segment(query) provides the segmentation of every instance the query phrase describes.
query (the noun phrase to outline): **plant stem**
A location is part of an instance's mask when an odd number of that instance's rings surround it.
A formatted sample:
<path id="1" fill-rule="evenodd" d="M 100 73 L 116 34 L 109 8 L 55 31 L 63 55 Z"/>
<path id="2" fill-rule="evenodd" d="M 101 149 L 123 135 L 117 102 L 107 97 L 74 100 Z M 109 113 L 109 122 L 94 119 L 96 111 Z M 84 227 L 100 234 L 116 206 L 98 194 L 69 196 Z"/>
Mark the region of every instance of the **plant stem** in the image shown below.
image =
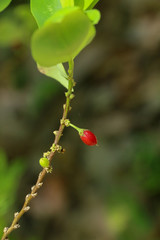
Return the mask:
<path id="1" fill-rule="evenodd" d="M 35 197 L 37 196 L 37 192 L 39 188 L 43 185 L 43 182 L 42 182 L 46 174 L 46 173 L 50 172 L 45 168 L 39 173 L 38 178 L 36 183 L 31 189 L 31 193 L 26 195 L 23 207 L 21 208 L 20 212 L 18 212 L 14 214 L 14 218 L 9 228 L 5 227 L 4 229 L 4 232 L 2 237 L 1 240 L 7 240 L 10 233 L 14 230 L 20 227 L 20 226 L 18 223 L 18 222 L 25 212 L 27 212 L 30 208 L 28 205 L 31 200 Z M 65 126 L 63 123 L 64 121 L 67 117 L 70 110 L 70 103 L 71 99 L 70 97 L 72 93 L 72 90 L 75 84 L 73 79 L 74 63 L 72 59 L 69 63 L 68 76 L 68 91 L 66 95 L 66 102 L 64 106 L 63 116 L 62 117 L 58 131 L 56 133 L 54 143 L 53 143 L 55 146 L 58 145 L 60 139 L 64 130 Z M 56 151 L 57 151 L 55 147 L 55 150 L 50 152 L 48 159 L 50 163 L 50 167 L 51 166 L 51 162 L 54 156 Z"/>
<path id="2" fill-rule="evenodd" d="M 79 132 L 83 130 L 84 129 L 82 129 L 78 127 L 73 124 L 69 123 L 71 124 L 68 125 L 75 129 Z"/>

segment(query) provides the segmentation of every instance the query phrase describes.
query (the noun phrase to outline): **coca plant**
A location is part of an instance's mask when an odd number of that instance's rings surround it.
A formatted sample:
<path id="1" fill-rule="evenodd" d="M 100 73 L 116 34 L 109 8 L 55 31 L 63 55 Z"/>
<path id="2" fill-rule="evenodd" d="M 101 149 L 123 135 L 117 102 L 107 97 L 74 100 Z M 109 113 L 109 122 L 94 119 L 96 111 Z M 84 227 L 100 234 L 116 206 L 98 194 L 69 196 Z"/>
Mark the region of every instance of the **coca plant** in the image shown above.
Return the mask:
<path id="1" fill-rule="evenodd" d="M 60 82 L 67 90 L 65 93 L 66 101 L 63 107 L 63 113 L 60 122 L 59 130 L 54 131 L 55 136 L 54 141 L 49 151 L 45 152 L 39 161 L 40 165 L 42 166 L 42 170 L 39 174 L 35 185 L 31 187 L 31 192 L 26 195 L 24 203 L 20 211 L 15 213 L 12 223 L 9 227 L 5 227 L 1 240 L 7 240 L 10 233 L 14 230 L 20 227 L 19 221 L 23 214 L 30 209 L 29 204 L 31 200 L 37 196 L 37 191 L 43 184 L 43 180 L 46 174 L 52 171 L 51 162 L 56 152 L 63 152 L 63 148 L 59 144 L 64 128 L 71 126 L 77 130 L 83 142 L 88 145 L 97 145 L 97 140 L 94 134 L 88 130 L 79 128 L 69 122 L 68 114 L 71 109 L 70 103 L 74 96 L 73 93 L 75 83 L 73 75 L 74 71 L 74 58 L 94 39 L 96 32 L 95 25 L 100 21 L 100 11 L 93 9 L 99 0 L 31 0 L 30 3 L 31 12 L 36 20 L 38 26 L 31 39 L 31 47 L 32 55 L 37 64 L 37 66 L 40 72 Z M 12 0 L 0 0 L 0 12 L 4 10 Z M 67 73 L 63 65 L 66 61 L 68 64 L 68 71 Z"/>

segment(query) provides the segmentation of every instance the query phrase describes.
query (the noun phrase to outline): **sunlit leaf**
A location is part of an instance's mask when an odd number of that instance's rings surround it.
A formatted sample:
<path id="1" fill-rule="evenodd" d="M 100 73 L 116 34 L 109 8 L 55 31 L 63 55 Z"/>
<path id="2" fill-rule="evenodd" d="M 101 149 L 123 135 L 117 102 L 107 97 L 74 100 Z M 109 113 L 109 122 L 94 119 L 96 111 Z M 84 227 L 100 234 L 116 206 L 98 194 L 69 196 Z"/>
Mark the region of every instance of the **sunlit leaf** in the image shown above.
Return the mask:
<path id="1" fill-rule="evenodd" d="M 43 27 L 36 31 L 33 36 L 31 45 L 32 47 L 32 54 L 34 58 L 41 66 L 45 66 L 49 67 L 55 65 L 59 63 L 66 62 L 74 58 L 93 38 L 95 34 L 95 29 L 86 14 L 77 7 L 70 8 L 66 8 L 62 9 L 57 12 L 45 23 Z"/>
<path id="2" fill-rule="evenodd" d="M 43 67 L 39 65 L 38 66 L 39 71 L 43 74 L 52 78 L 53 78 L 59 82 L 65 87 L 68 89 L 68 84 L 67 75 L 65 70 L 62 64 L 57 64 L 57 65 L 50 67 Z"/>
<path id="3" fill-rule="evenodd" d="M 84 10 L 88 10 L 91 9 L 97 4 L 99 0 L 84 0 Z"/>
<path id="4" fill-rule="evenodd" d="M 68 7 L 73 7 L 74 5 L 74 0 L 60 0 L 61 4 L 63 8 Z"/>
<path id="5" fill-rule="evenodd" d="M 86 13 L 89 18 L 92 22 L 94 24 L 98 24 L 99 21 L 101 16 L 100 13 L 101 12 L 95 9 L 92 10 L 87 10 Z"/>
<path id="6" fill-rule="evenodd" d="M 83 9 L 84 5 L 84 0 L 74 0 L 74 6 L 78 6 Z"/>
<path id="7" fill-rule="evenodd" d="M 0 13 L 2 11 L 10 4 L 11 0 L 0 0 Z"/>
<path id="8" fill-rule="evenodd" d="M 84 5 L 84 0 L 60 0 L 61 4 L 63 8 L 68 7 L 78 6 L 83 9 Z"/>
<path id="9" fill-rule="evenodd" d="M 36 20 L 39 27 L 41 27 L 48 18 L 52 16 L 55 12 L 62 8 L 60 1 L 61 0 L 31 0 L 31 11 Z"/>

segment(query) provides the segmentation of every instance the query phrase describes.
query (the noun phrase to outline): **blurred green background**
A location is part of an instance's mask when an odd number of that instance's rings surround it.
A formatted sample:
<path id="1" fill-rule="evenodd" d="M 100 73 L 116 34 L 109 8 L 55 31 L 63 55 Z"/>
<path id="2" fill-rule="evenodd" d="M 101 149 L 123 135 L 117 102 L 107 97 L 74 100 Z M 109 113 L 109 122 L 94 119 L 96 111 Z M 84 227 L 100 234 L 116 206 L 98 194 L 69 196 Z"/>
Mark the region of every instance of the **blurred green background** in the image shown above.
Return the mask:
<path id="1" fill-rule="evenodd" d="M 75 79 L 77 83 L 75 91 L 76 97 L 73 101 L 70 119 L 75 125 L 92 130 L 97 136 L 100 147 L 89 147 L 83 144 L 75 130 L 69 128 L 65 130 L 61 143 L 66 150 L 65 154 L 56 155 L 53 162 L 54 169 L 52 174 L 46 177 L 43 188 L 39 192 L 37 198 L 32 201 L 30 210 L 20 221 L 21 228 L 11 234 L 11 240 L 71 240 L 160 240 L 160 106 L 160 1 L 156 0 L 101 0 L 97 6 L 103 16 L 97 28 L 97 35 L 93 42 L 77 57 L 75 65 Z M 14 213 L 20 209 L 23 203 L 25 195 L 30 192 L 30 188 L 35 182 L 38 174 L 41 169 L 38 162 L 43 152 L 48 150 L 54 138 L 52 131 L 58 128 L 59 123 L 62 113 L 62 106 L 65 100 L 64 93 L 65 89 L 57 82 L 40 74 L 37 70 L 36 65 L 31 56 L 30 47 L 30 37 L 36 28 L 36 24 L 29 11 L 28 1 L 23 1 L 16 0 L 0 15 L 0 184 L 0 231 L 11 223 Z"/>

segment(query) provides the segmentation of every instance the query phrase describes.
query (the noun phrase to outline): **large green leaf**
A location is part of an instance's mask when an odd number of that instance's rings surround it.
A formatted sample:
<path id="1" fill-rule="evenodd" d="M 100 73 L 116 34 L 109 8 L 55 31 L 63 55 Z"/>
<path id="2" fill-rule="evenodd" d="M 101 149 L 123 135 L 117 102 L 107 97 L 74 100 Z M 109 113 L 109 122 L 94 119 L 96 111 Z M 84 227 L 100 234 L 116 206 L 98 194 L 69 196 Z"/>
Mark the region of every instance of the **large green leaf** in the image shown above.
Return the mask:
<path id="1" fill-rule="evenodd" d="M 82 8 L 83 10 L 84 4 L 84 0 L 74 0 L 74 6 L 78 6 Z"/>
<path id="2" fill-rule="evenodd" d="M 61 4 L 63 8 L 68 7 L 78 6 L 82 8 L 83 10 L 84 4 L 84 0 L 60 0 Z"/>
<path id="3" fill-rule="evenodd" d="M 39 27 L 41 27 L 48 18 L 52 16 L 55 12 L 62 8 L 60 1 L 61 0 L 31 0 L 31 11 L 36 20 Z"/>
<path id="4" fill-rule="evenodd" d="M 99 0 L 84 0 L 84 10 L 88 10 L 91 9 L 97 4 Z"/>
<path id="5" fill-rule="evenodd" d="M 92 22 L 94 24 L 98 24 L 99 21 L 101 16 L 100 13 L 101 12 L 96 9 L 91 9 L 93 10 L 89 10 L 85 11 L 87 15 Z"/>
<path id="6" fill-rule="evenodd" d="M 2 11 L 10 4 L 11 0 L 0 0 L 0 13 Z"/>
<path id="7" fill-rule="evenodd" d="M 60 0 L 61 4 L 63 8 L 68 7 L 73 7 L 74 5 L 74 0 Z"/>
<path id="8" fill-rule="evenodd" d="M 59 82 L 65 87 L 68 89 L 68 84 L 67 75 L 65 70 L 62 64 L 57 64 L 57 65 L 50 67 L 43 67 L 39 65 L 38 66 L 39 71 L 43 74 L 45 74 L 45 75 L 55 79 Z"/>
<path id="9" fill-rule="evenodd" d="M 95 35 L 95 29 L 93 25 L 89 19 L 86 15 L 80 8 L 76 7 L 66 8 L 62 9 L 57 12 L 45 23 L 43 27 L 38 30 L 33 34 L 31 46 L 32 48 L 32 53 L 33 57 L 41 66 L 45 66 L 49 67 L 63 62 L 67 62 L 74 58 L 93 38 Z"/>

